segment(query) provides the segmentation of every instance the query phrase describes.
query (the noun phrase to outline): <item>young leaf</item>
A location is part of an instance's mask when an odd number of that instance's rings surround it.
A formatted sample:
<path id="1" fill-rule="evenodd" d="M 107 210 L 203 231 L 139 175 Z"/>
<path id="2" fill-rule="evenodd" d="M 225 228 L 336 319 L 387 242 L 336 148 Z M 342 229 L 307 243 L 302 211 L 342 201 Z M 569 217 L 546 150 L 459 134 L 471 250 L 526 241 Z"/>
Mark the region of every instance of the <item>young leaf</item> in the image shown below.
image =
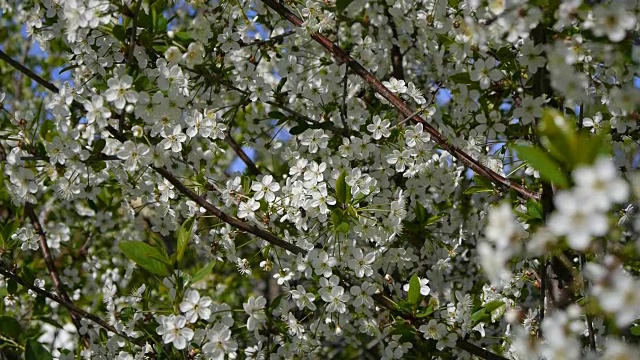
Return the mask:
<path id="1" fill-rule="evenodd" d="M 434 310 L 433 306 L 428 306 L 430 307 L 419 309 L 415 317 L 421 318 L 425 317 L 429 315 L 434 312 Z"/>
<path id="2" fill-rule="evenodd" d="M 211 273 L 212 269 L 214 268 L 216 264 L 216 260 L 212 260 L 214 261 L 209 262 L 206 266 L 197 271 L 192 277 L 191 279 L 191 283 L 194 283 L 202 279 Z"/>
<path id="3" fill-rule="evenodd" d="M 421 286 L 419 278 L 414 274 L 411 278 L 409 284 L 409 286 L 408 299 L 411 304 L 418 304 L 421 298 L 420 289 Z"/>
<path id="4" fill-rule="evenodd" d="M 485 311 L 490 313 L 491 312 L 500 307 L 504 305 L 504 302 L 500 300 L 495 300 L 488 303 L 484 306 Z"/>
<path id="5" fill-rule="evenodd" d="M 123 241 L 118 244 L 121 251 L 131 260 L 144 269 L 155 275 L 162 276 L 166 276 L 169 271 L 168 265 L 170 262 L 164 253 L 148 244 L 137 241 Z"/>
<path id="6" fill-rule="evenodd" d="M 542 219 L 543 217 L 543 211 L 542 206 L 540 202 L 533 199 L 528 199 L 526 204 L 527 208 L 527 213 L 531 219 Z"/>
<path id="7" fill-rule="evenodd" d="M 545 109 L 538 127 L 541 144 L 548 150 L 550 155 L 559 161 L 568 165 L 572 165 L 579 153 L 584 150 L 578 148 L 575 122 L 569 121 L 559 112 L 553 109 Z"/>
<path id="8" fill-rule="evenodd" d="M 176 257 L 178 264 L 182 261 L 185 252 L 188 245 L 189 240 L 191 236 L 194 221 L 195 217 L 191 217 L 184 221 L 178 232 L 177 254 Z"/>
<path id="9" fill-rule="evenodd" d="M 560 169 L 559 164 L 551 158 L 548 154 L 539 148 L 526 146 L 513 146 L 514 150 L 516 150 L 519 158 L 527 162 L 530 166 L 539 171 L 541 177 L 556 184 L 557 186 L 565 188 L 569 186 L 567 179 Z"/>
<path id="10" fill-rule="evenodd" d="M 427 213 L 426 209 L 424 207 L 420 202 L 416 202 L 415 213 L 417 219 L 420 223 L 424 223 L 427 219 L 428 214 Z"/>

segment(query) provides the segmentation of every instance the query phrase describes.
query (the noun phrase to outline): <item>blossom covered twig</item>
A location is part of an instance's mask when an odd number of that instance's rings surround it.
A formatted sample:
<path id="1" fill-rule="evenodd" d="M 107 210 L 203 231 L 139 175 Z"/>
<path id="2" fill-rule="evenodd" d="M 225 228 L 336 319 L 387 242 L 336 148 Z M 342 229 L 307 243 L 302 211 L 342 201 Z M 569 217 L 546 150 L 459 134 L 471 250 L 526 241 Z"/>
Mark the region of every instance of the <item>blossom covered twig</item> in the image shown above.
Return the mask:
<path id="1" fill-rule="evenodd" d="M 384 86 L 373 74 L 366 69 L 356 60 L 346 52 L 322 34 L 318 33 L 314 33 L 309 35 L 318 43 L 342 62 L 349 64 L 347 65 L 379 94 L 392 104 L 403 116 L 410 117 L 413 122 L 423 124 L 424 128 L 431 136 L 435 142 L 472 170 L 491 181 L 504 187 L 513 189 L 526 198 L 539 199 L 541 195 L 507 179 L 503 176 L 483 165 L 466 152 L 451 144 L 437 129 L 427 122 L 401 99 Z M 303 24 L 303 20 L 298 17 L 281 3 L 274 0 L 264 0 L 263 2 L 295 26 L 299 27 Z"/>

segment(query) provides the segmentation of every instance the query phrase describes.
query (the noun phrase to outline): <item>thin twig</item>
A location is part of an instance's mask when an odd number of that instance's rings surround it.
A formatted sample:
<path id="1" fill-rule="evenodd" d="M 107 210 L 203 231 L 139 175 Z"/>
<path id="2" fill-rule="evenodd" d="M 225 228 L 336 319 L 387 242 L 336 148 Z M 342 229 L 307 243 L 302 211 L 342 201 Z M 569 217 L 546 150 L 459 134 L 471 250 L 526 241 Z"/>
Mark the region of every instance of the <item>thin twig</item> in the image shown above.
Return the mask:
<path id="1" fill-rule="evenodd" d="M 26 213 L 30 220 L 32 225 L 39 237 L 39 243 L 42 254 L 49 273 L 57 292 L 61 297 L 61 298 L 70 303 L 72 302 L 65 290 L 59 276 L 48 245 L 45 233 L 35 212 L 32 204 L 26 202 L 24 208 Z M 71 314 L 71 318 L 77 330 L 79 330 L 81 326 L 78 318 L 73 314 Z"/>
<path id="2" fill-rule="evenodd" d="M 122 337 L 141 346 L 142 342 L 138 339 L 132 338 L 125 334 L 120 332 L 99 317 L 77 307 L 71 303 L 60 297 L 40 288 L 30 284 L 22 278 L 0 265 L 0 274 L 17 282 L 17 283 L 34 292 L 56 302 L 82 318 L 85 318 L 90 320 L 101 327 Z"/>
<path id="3" fill-rule="evenodd" d="M 225 134 L 225 140 L 240 159 L 244 162 L 248 169 L 250 173 L 255 175 L 260 174 L 260 170 L 258 169 L 256 165 L 237 142 L 233 138 L 229 130 Z"/>
<path id="4" fill-rule="evenodd" d="M 347 132 L 347 138 L 349 135 L 349 128 L 347 124 L 347 104 L 346 106 L 347 92 L 348 78 L 349 68 L 346 64 L 345 67 L 345 72 L 343 80 L 343 96 L 341 108 L 340 113 L 341 120 L 344 128 Z"/>
<path id="5" fill-rule="evenodd" d="M 6 62 L 17 70 L 28 76 L 30 78 L 54 93 L 59 93 L 58 87 L 47 81 L 24 66 L 9 56 L 0 49 L 0 59 Z"/>
<path id="6" fill-rule="evenodd" d="M 279 35 L 276 35 L 266 39 L 257 40 L 247 43 L 242 42 L 240 43 L 240 47 L 260 46 L 264 44 L 272 43 L 296 33 L 295 31 L 290 31 Z"/>

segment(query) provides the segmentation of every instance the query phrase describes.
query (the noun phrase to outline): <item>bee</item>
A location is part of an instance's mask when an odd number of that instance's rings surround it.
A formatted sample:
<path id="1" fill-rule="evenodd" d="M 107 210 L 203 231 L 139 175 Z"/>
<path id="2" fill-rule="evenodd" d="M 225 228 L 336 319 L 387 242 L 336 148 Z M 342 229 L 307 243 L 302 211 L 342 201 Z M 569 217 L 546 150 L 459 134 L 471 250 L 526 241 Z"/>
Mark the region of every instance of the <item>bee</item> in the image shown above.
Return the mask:
<path id="1" fill-rule="evenodd" d="M 299 211 L 302 218 L 305 218 L 307 215 L 306 211 L 303 207 L 299 207 Z"/>

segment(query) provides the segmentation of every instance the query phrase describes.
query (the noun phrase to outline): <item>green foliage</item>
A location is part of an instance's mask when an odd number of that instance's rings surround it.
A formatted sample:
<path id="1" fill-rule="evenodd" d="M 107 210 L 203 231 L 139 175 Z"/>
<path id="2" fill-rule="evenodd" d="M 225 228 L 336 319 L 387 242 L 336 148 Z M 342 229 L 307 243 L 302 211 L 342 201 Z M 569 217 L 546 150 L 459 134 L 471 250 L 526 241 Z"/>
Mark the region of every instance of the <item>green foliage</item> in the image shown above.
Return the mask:
<path id="1" fill-rule="evenodd" d="M 519 158 L 527 162 L 530 166 L 539 171 L 541 178 L 554 183 L 561 187 L 565 188 L 568 187 L 569 183 L 562 171 L 559 164 L 547 153 L 540 148 L 529 146 L 514 146 L 512 147 L 517 153 Z"/>
<path id="2" fill-rule="evenodd" d="M 411 278 L 409 283 L 408 300 L 411 304 L 418 304 L 422 297 L 420 291 L 421 286 L 419 278 L 414 274 Z"/>
<path id="3" fill-rule="evenodd" d="M 176 258 L 177 262 L 181 263 L 184 256 L 186 250 L 188 246 L 189 240 L 191 238 L 192 230 L 195 218 L 191 217 L 186 219 L 178 231 L 178 237 Z"/>
<path id="4" fill-rule="evenodd" d="M 51 355 L 42 344 L 37 341 L 33 339 L 28 339 L 26 343 L 25 350 L 25 360 L 48 360 L 53 359 Z"/>
<path id="5" fill-rule="evenodd" d="M 167 276 L 169 272 L 171 263 L 164 253 L 158 249 L 148 244 L 137 241 L 121 241 L 118 245 L 121 251 L 131 260 L 144 269 L 155 275 L 162 276 Z"/>

